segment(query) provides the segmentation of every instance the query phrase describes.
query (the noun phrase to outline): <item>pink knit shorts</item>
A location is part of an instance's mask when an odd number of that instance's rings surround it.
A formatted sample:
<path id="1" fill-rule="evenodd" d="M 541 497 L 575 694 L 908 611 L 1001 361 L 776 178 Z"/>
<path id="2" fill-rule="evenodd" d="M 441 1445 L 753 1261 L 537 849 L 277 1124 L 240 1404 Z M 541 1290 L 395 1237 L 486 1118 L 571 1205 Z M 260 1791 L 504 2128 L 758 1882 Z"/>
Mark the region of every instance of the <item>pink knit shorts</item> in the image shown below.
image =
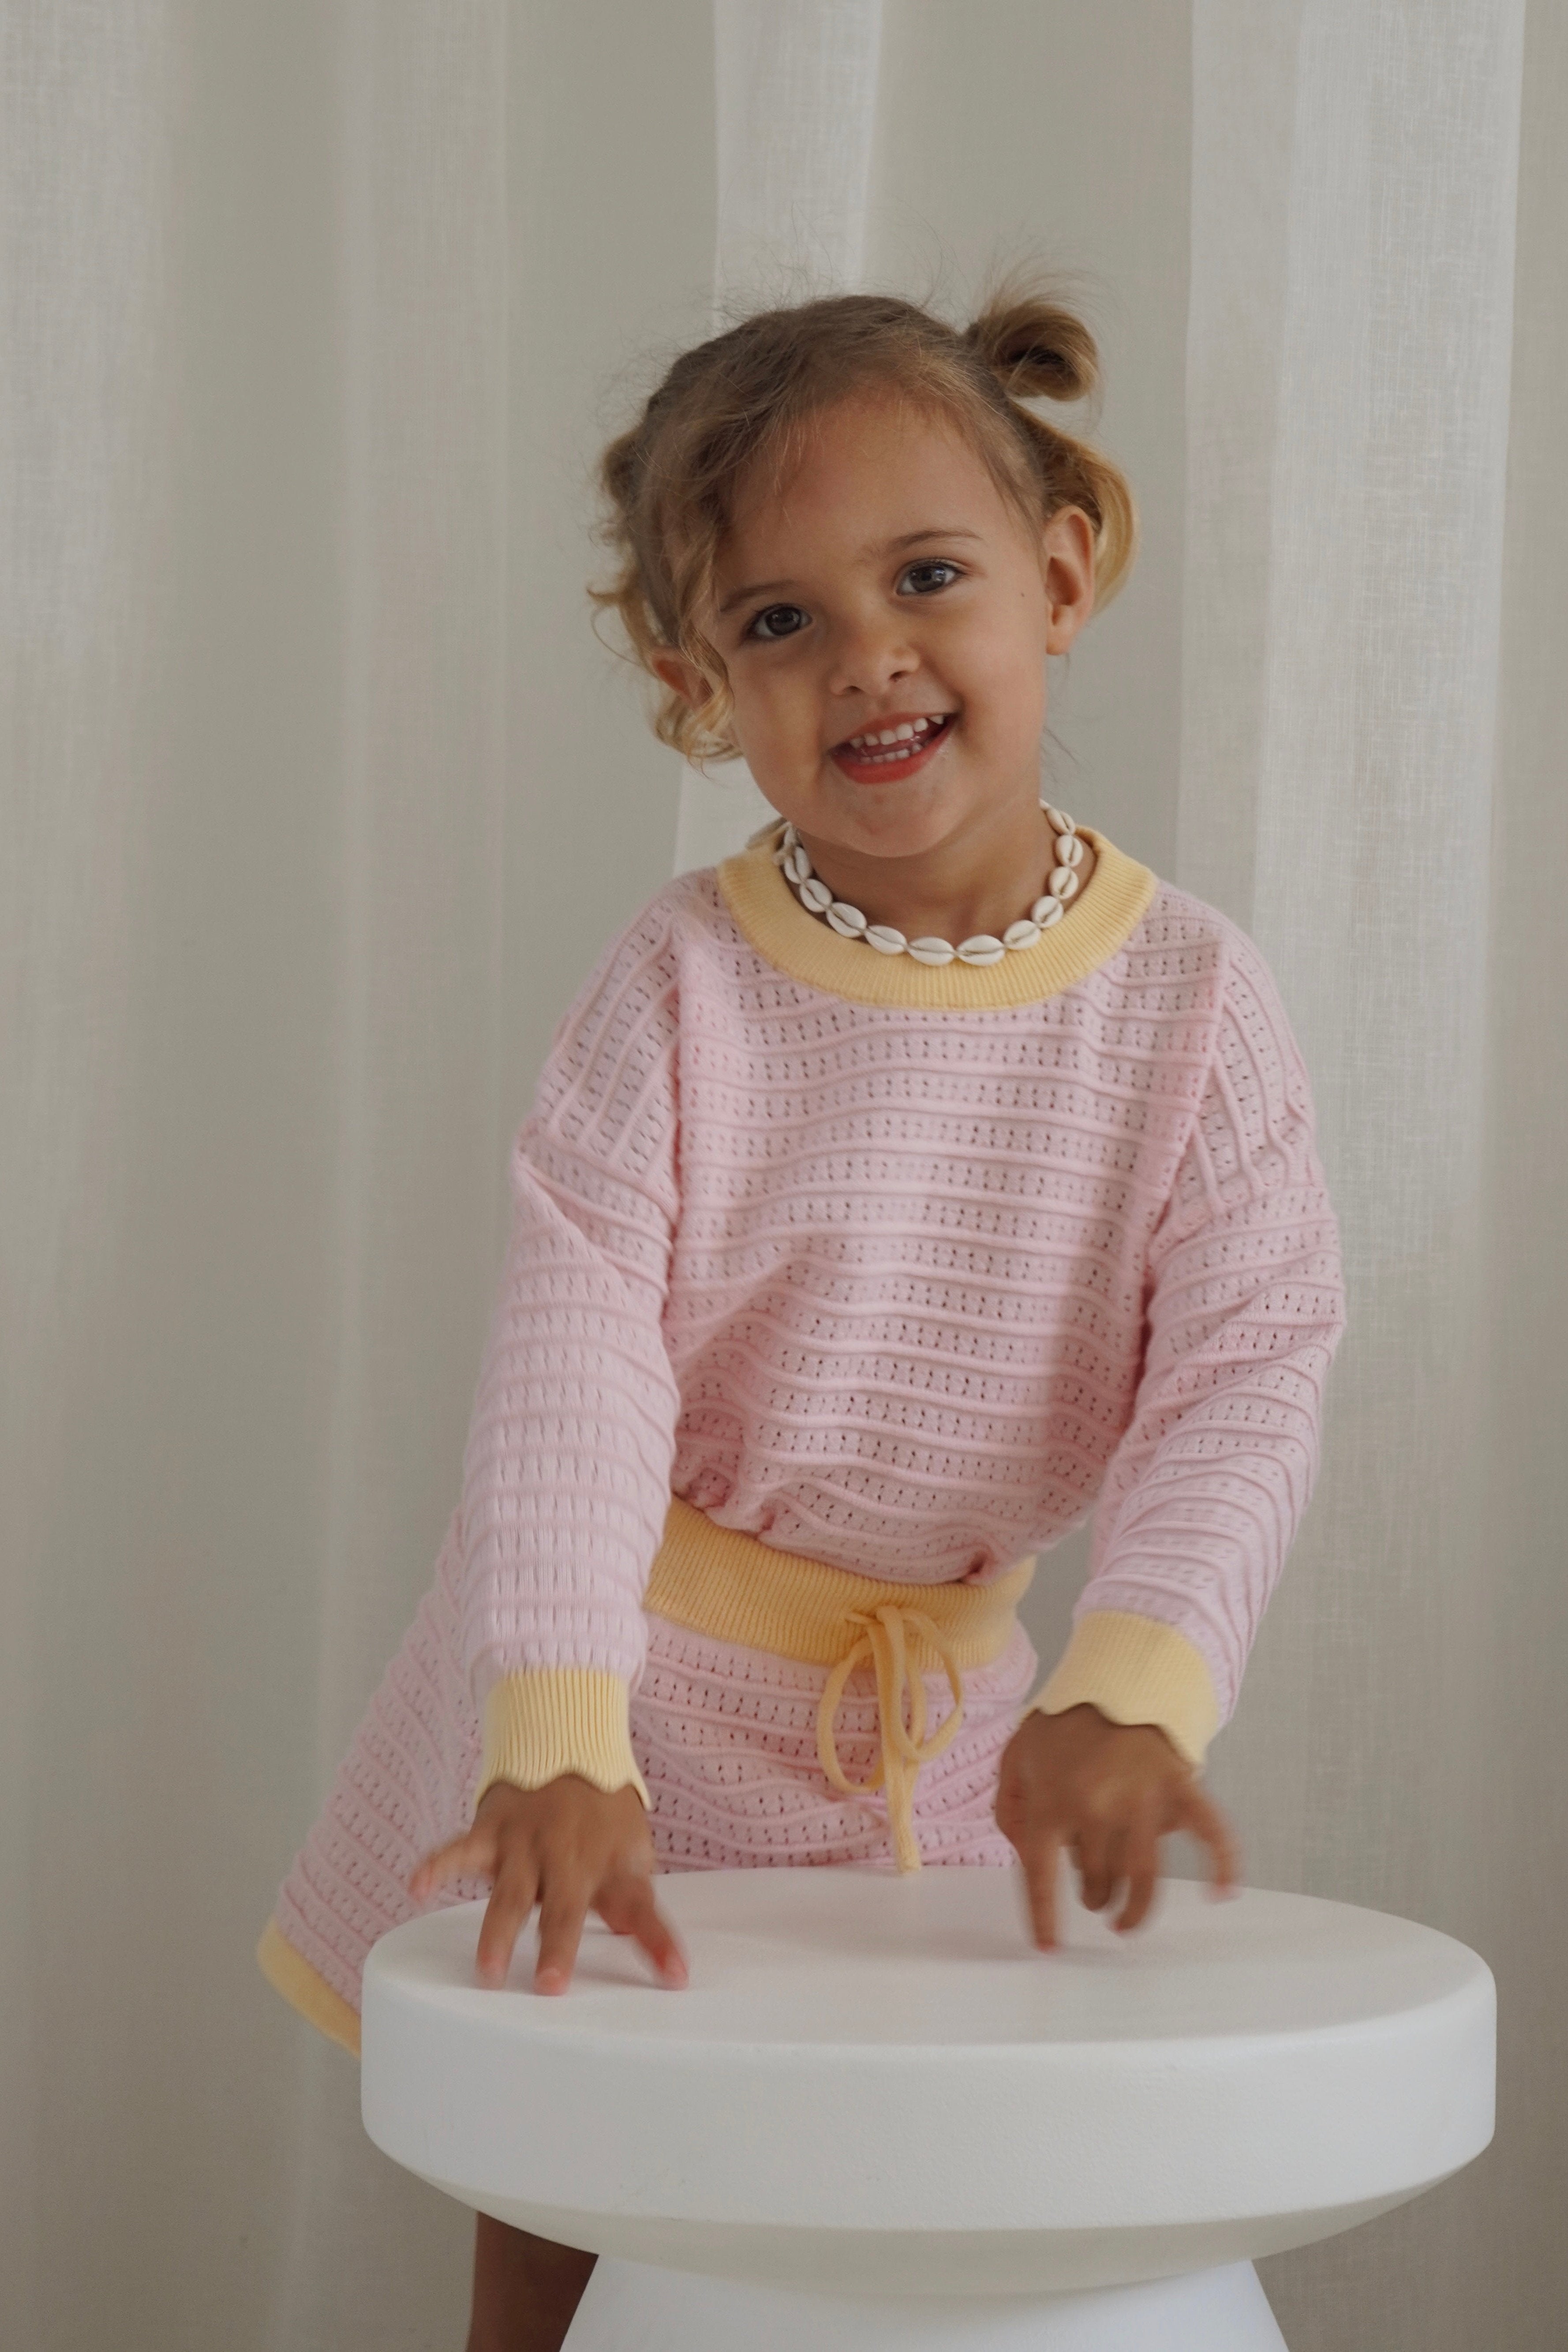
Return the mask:
<path id="1" fill-rule="evenodd" d="M 816 1716 L 828 1670 L 706 1637 L 650 1615 L 647 1663 L 630 1707 L 631 1741 L 651 1800 L 651 1825 L 659 1867 L 669 1870 L 838 1864 L 894 1865 L 881 1797 L 846 1798 L 828 1782 L 818 1761 Z M 406 1879 L 423 1854 L 461 1833 L 470 1822 L 480 1762 L 480 1727 L 458 1652 L 459 1552 L 454 1516 L 431 1588 L 359 1727 L 321 1813 L 284 1880 L 274 1916 L 286 1940 L 357 2012 L 364 1957 L 379 1937 L 415 1914 Z M 925 1864 L 1007 1866 L 1015 1856 L 991 1818 L 1000 1759 L 1037 1674 L 1034 1650 L 1020 1624 L 998 1660 L 964 1675 L 965 1718 L 957 1738 L 919 1774 L 912 1819 Z M 876 1687 L 868 1667 L 852 1675 L 837 1718 L 839 1760 L 851 1780 L 868 1778 L 878 1756 Z M 926 1678 L 932 1730 L 952 1709 L 945 1675 Z M 479 1881 L 447 1889 L 442 1902 L 464 1901 L 487 1891 Z"/>

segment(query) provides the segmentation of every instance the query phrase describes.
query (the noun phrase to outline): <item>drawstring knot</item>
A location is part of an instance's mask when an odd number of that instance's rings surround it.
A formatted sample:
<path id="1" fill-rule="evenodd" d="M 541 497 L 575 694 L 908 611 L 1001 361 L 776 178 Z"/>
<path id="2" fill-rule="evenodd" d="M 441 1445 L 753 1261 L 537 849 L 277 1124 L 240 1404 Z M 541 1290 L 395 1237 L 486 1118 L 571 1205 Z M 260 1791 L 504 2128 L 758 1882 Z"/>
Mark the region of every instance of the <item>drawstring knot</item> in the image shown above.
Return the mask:
<path id="1" fill-rule="evenodd" d="M 835 1788 L 851 1797 L 884 1790 L 898 1868 L 906 1874 L 922 1866 L 912 1822 L 913 1795 L 920 1769 L 945 1750 L 964 1719 L 963 1681 L 952 1649 L 928 1614 L 889 1601 L 871 1612 L 850 1612 L 847 1622 L 861 1629 L 857 1640 L 831 1672 L 818 1708 L 817 1750 L 825 1775 Z M 875 1668 L 880 1757 L 869 1779 L 857 1783 L 846 1775 L 837 1752 L 835 1719 L 850 1675 L 867 1662 Z M 947 1676 L 954 1706 L 938 1730 L 927 1739 L 927 1698 L 922 1673 L 910 1664 L 909 1643 L 911 1634 L 929 1644 Z"/>

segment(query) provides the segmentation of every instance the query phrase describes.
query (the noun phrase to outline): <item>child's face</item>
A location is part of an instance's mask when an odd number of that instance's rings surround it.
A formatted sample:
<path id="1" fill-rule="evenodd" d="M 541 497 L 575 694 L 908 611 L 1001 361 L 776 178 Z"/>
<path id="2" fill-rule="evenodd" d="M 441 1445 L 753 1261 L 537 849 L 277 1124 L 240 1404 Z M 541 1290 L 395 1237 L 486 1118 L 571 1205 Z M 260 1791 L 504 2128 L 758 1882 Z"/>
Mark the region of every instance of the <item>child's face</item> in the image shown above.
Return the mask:
<path id="1" fill-rule="evenodd" d="M 878 856 L 915 856 L 986 839 L 1038 803 L 1038 748 L 1046 712 L 1046 657 L 1070 646 L 1092 603 L 1092 542 L 1088 518 L 1070 509 L 1033 532 L 998 490 L 981 458 L 944 418 L 889 399 L 860 398 L 824 414 L 803 458 L 781 488 L 771 478 L 741 502 L 719 562 L 709 631 L 726 661 L 734 699 L 733 730 L 763 793 L 811 843 Z M 854 740 L 898 728 L 907 730 L 891 745 Z"/>

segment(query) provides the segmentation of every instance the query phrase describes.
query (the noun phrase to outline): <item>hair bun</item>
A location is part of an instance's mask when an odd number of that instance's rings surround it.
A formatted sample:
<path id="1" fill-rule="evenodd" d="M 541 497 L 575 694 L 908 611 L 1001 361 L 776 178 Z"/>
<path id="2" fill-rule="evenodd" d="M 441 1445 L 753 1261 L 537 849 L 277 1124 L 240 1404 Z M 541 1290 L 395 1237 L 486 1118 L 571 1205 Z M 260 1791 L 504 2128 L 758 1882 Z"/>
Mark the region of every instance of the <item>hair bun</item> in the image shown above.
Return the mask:
<path id="1" fill-rule="evenodd" d="M 967 329 L 964 338 L 1011 397 L 1022 400 L 1043 397 L 1068 403 L 1092 394 L 1100 379 L 1097 345 L 1088 328 L 1075 314 L 1038 295 L 1003 290 Z"/>

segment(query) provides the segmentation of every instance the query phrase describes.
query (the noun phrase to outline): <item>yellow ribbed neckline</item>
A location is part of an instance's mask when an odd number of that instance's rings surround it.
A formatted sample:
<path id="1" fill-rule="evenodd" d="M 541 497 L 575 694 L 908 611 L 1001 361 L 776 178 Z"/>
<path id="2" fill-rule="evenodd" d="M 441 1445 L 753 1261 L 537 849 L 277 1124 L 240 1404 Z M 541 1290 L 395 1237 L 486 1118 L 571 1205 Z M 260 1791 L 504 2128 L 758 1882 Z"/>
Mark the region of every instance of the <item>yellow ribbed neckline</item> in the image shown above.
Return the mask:
<path id="1" fill-rule="evenodd" d="M 1158 886 L 1155 875 L 1088 826 L 1079 827 L 1098 860 L 1090 880 L 1059 922 L 1043 933 L 1034 948 L 1009 953 L 995 966 L 924 966 L 907 955 L 883 956 L 862 941 L 842 938 L 802 906 L 773 860 L 772 836 L 723 862 L 717 870 L 720 890 L 742 936 L 769 963 L 809 985 L 861 1003 L 935 1010 L 1001 1009 L 1041 1002 L 1089 975 L 1122 946 L 1146 910 Z"/>

